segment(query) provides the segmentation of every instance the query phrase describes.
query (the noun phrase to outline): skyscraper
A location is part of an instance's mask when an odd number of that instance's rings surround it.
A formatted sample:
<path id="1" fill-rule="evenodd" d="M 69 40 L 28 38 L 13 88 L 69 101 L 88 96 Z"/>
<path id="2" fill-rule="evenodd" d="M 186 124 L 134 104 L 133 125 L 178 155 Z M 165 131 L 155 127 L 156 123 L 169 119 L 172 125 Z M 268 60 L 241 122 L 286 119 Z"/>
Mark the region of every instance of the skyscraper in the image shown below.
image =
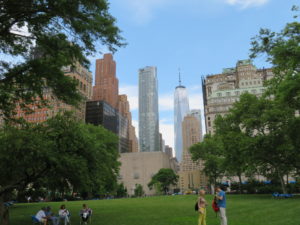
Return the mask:
<path id="1" fill-rule="evenodd" d="M 182 125 L 183 147 L 183 154 L 181 163 L 180 164 L 179 181 L 181 191 L 185 191 L 189 189 L 192 189 L 206 186 L 206 179 L 202 171 L 202 162 L 200 161 L 194 162 L 191 157 L 191 153 L 189 152 L 189 148 L 196 143 L 200 142 L 200 135 L 199 116 L 195 113 L 191 113 L 185 116 Z"/>
<path id="2" fill-rule="evenodd" d="M 184 118 L 189 112 L 189 107 L 188 94 L 185 86 L 181 85 L 180 73 L 179 75 L 179 86 L 176 87 L 174 95 L 174 135 L 175 141 L 174 139 L 175 147 L 175 154 L 178 161 L 179 163 L 182 159 L 182 152 L 183 148 L 182 139 L 182 122 Z"/>
<path id="3" fill-rule="evenodd" d="M 198 121 L 199 125 L 198 124 L 199 128 L 199 132 L 200 142 L 201 142 L 203 138 L 202 137 L 203 133 L 202 129 L 201 114 L 201 110 L 199 109 L 194 109 L 190 111 L 190 114 L 195 117 Z"/>
<path id="4" fill-rule="evenodd" d="M 159 125 L 158 102 L 158 92 L 157 71 L 156 67 L 149 67 L 149 66 L 139 70 L 139 136 L 140 152 L 151 152 L 160 150 L 159 139 Z"/>
<path id="5" fill-rule="evenodd" d="M 109 54 L 104 54 L 104 55 L 103 59 L 98 59 L 96 60 L 95 81 L 95 85 L 93 88 L 93 101 L 104 101 L 113 107 L 113 108 L 118 109 L 118 80 L 116 76 L 116 63 L 113 59 L 113 58 L 112 54 L 108 53 Z"/>

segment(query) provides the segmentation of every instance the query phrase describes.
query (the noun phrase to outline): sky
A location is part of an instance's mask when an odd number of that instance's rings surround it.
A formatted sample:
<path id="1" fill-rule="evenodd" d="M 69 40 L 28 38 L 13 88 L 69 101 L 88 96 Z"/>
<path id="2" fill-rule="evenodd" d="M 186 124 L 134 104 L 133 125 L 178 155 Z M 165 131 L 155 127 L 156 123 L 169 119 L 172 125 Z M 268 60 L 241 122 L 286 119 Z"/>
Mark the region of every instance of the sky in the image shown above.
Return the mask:
<path id="1" fill-rule="evenodd" d="M 110 0 L 110 12 L 117 20 L 117 26 L 122 30 L 122 34 L 128 45 L 119 49 L 113 56 L 117 64 L 117 76 L 119 80 L 120 94 L 128 94 L 134 124 L 136 127 L 138 136 L 138 70 L 146 66 L 156 66 L 158 73 L 160 130 L 167 145 L 174 146 L 174 133 L 173 96 L 175 88 L 178 84 L 178 67 L 181 71 L 182 83 L 187 87 L 191 109 L 203 109 L 201 83 L 201 77 L 211 74 L 221 73 L 223 68 L 234 67 L 238 59 L 248 59 L 251 39 L 258 34 L 260 28 L 268 28 L 274 31 L 280 31 L 287 22 L 292 22 L 294 13 L 290 11 L 293 5 L 299 5 L 300 0 L 164 0 Z M 254 60 L 254 64 L 259 68 L 271 66 L 266 62 L 264 55 Z M 94 74 L 95 59 L 102 56 L 97 54 L 91 61 L 91 70 Z M 106 54 L 105 47 L 99 50 Z"/>

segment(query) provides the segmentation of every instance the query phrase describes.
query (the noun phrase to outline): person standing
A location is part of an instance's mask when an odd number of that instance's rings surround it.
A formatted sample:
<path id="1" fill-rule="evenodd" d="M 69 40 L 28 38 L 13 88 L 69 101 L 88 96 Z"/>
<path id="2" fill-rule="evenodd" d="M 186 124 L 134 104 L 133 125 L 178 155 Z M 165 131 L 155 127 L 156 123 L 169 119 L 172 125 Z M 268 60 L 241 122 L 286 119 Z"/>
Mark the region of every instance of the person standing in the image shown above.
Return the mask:
<path id="1" fill-rule="evenodd" d="M 199 214 L 198 225 L 206 225 L 206 209 L 207 203 L 205 199 L 205 192 L 204 190 L 200 190 L 199 192 L 198 205 L 198 210 Z"/>
<path id="2" fill-rule="evenodd" d="M 227 225 L 226 208 L 226 196 L 225 191 L 222 190 L 220 186 L 217 186 L 216 191 L 217 191 L 216 196 L 219 209 L 219 214 L 221 222 L 221 225 Z"/>

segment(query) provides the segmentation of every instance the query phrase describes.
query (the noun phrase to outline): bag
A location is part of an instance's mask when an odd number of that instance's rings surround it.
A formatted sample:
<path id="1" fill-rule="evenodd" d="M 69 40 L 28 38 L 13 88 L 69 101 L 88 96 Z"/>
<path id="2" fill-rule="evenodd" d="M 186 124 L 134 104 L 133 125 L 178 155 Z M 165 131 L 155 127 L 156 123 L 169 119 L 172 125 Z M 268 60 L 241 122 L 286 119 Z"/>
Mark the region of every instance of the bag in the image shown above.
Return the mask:
<path id="1" fill-rule="evenodd" d="M 194 207 L 195 211 L 199 212 L 198 211 L 199 209 L 198 205 L 198 201 L 197 201 Z"/>
<path id="2" fill-rule="evenodd" d="M 218 212 L 219 211 L 219 207 L 218 207 L 216 198 L 215 197 L 212 203 L 212 207 L 215 212 Z"/>

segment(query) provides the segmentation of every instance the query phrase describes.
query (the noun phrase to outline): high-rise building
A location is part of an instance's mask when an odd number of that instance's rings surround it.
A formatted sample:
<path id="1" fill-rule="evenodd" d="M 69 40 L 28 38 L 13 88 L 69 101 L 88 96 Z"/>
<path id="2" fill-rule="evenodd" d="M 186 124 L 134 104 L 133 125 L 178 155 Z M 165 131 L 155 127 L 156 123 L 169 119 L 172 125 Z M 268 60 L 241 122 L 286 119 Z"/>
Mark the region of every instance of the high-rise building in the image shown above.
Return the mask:
<path id="1" fill-rule="evenodd" d="M 109 130 L 119 136 L 119 151 L 120 153 L 129 152 L 130 150 L 128 136 L 128 121 L 126 117 L 125 117 L 109 104 L 104 101 L 88 101 L 86 104 L 86 123 L 88 123 L 92 124 L 96 126 L 101 125 L 108 130 Z"/>
<path id="2" fill-rule="evenodd" d="M 203 133 L 202 129 L 201 114 L 201 110 L 199 109 L 192 109 L 190 112 L 191 115 L 195 117 L 198 121 L 199 125 L 199 131 L 200 139 L 200 143 L 203 139 Z"/>
<path id="3" fill-rule="evenodd" d="M 181 162 L 182 158 L 183 147 L 182 138 L 182 122 L 184 118 L 189 112 L 189 107 L 188 94 L 185 86 L 181 85 L 181 80 L 179 75 L 179 86 L 176 87 L 174 95 L 174 135 L 175 141 L 174 139 L 175 149 L 175 155 L 178 161 Z"/>
<path id="4" fill-rule="evenodd" d="M 113 58 L 112 54 L 108 53 L 109 54 L 104 54 L 104 55 L 103 59 L 97 59 L 96 61 L 95 78 L 95 85 L 93 88 L 93 100 L 96 101 L 104 101 L 106 102 L 113 107 L 113 108 L 118 109 L 118 80 L 116 76 L 116 63 L 113 59 Z"/>
<path id="5" fill-rule="evenodd" d="M 202 80 L 203 90 L 204 111 L 205 117 L 206 129 L 206 133 L 214 133 L 213 125 L 216 115 L 225 115 L 232 106 L 234 102 L 238 101 L 241 94 L 246 92 L 254 94 L 258 96 L 262 95 L 265 90 L 264 81 L 271 79 L 273 75 L 272 69 L 257 69 L 253 64 L 251 60 L 241 60 L 237 62 L 236 67 L 223 69 L 223 72 L 220 74 L 210 75 Z"/>
<path id="6" fill-rule="evenodd" d="M 180 162 L 179 183 L 181 191 L 184 191 L 193 189 L 197 189 L 201 187 L 205 187 L 207 185 L 207 181 L 205 176 L 203 172 L 202 173 L 203 166 L 200 160 L 196 162 L 193 161 L 191 157 L 191 153 L 189 152 L 189 148 L 196 143 L 200 142 L 200 129 L 199 120 L 197 114 L 189 114 L 184 117 L 182 124 L 183 146 L 183 152 L 182 161 Z"/>
<path id="7" fill-rule="evenodd" d="M 173 152 L 172 147 L 171 147 L 167 145 L 165 145 L 165 150 L 164 150 L 167 155 L 171 158 L 173 158 Z"/>
<path id="8" fill-rule="evenodd" d="M 159 136 L 159 125 L 158 102 L 158 92 L 157 71 L 156 67 L 152 67 L 148 66 L 139 70 L 139 143 L 141 152 L 149 152 L 160 151 Z"/>
<path id="9" fill-rule="evenodd" d="M 128 128 L 127 132 L 129 143 L 129 152 L 138 152 L 138 143 L 137 138 L 135 132 L 135 128 L 132 124 L 132 116 L 130 110 L 129 101 L 128 103 L 127 95 L 119 95 L 118 99 L 119 103 L 118 102 L 119 109 L 119 113 L 121 113 L 128 121 Z"/>

